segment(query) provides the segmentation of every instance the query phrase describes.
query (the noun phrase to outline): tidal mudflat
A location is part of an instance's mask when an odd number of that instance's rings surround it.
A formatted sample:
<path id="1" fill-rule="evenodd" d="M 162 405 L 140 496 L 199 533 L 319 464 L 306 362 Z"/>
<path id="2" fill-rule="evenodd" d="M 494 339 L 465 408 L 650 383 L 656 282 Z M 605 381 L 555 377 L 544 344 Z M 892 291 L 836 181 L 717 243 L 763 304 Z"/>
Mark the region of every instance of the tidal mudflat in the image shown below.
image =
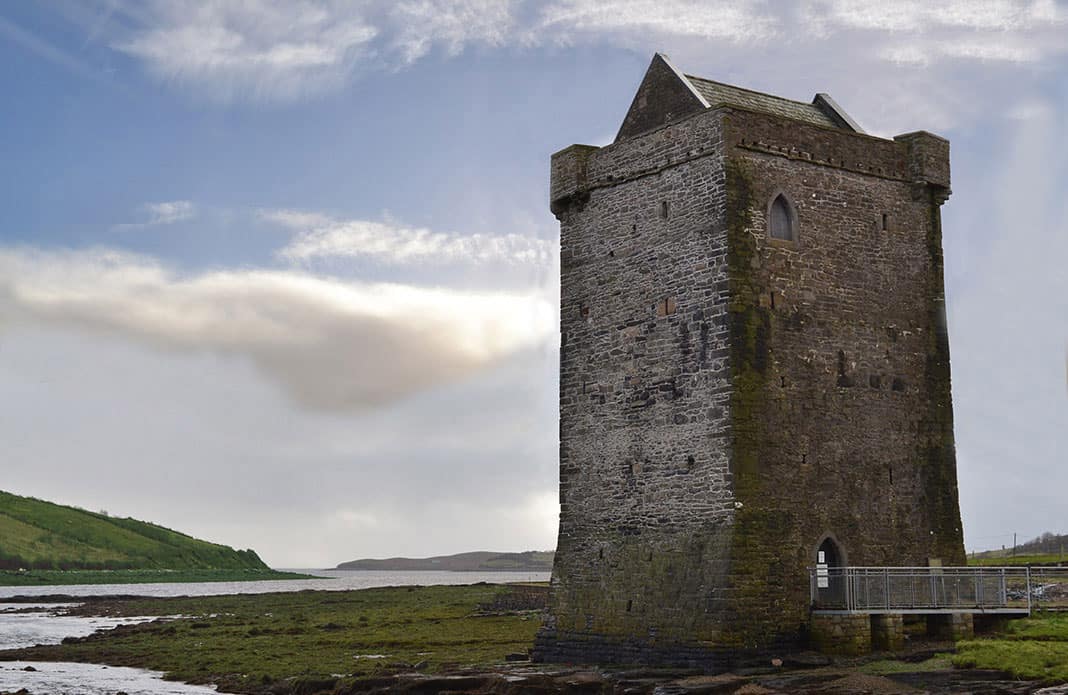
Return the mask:
<path id="1" fill-rule="evenodd" d="M 64 609 L 65 615 L 119 619 L 128 616 L 185 616 L 116 627 L 59 644 L 0 652 L 0 659 L 91 663 L 145 668 L 166 673 L 168 678 L 195 684 L 218 684 L 222 691 L 249 693 L 279 691 L 316 692 L 293 683 L 332 683 L 342 676 L 355 677 L 402 671 L 438 672 L 465 666 L 503 662 L 510 653 L 525 657 L 540 623 L 540 609 L 526 610 L 513 599 L 503 604 L 498 597 L 515 591 L 498 585 L 398 587 L 345 592 L 308 591 L 279 594 L 241 595 L 182 598 L 138 598 L 92 601 Z M 530 590 L 543 595 L 545 586 Z"/>
<path id="2" fill-rule="evenodd" d="M 734 673 L 710 676 L 687 670 L 611 668 L 532 664 L 525 660 L 543 616 L 547 586 L 478 584 L 463 586 L 408 586 L 337 592 L 309 591 L 275 594 L 156 598 L 96 598 L 55 609 L 62 617 L 116 620 L 161 616 L 151 621 L 118 626 L 59 644 L 0 652 L 0 690 L 18 691 L 2 678 L 14 668 L 10 660 L 88 664 L 85 678 L 101 665 L 147 669 L 186 683 L 217 686 L 219 691 L 260 695 L 300 695 L 386 692 L 523 693 L 593 692 L 602 693 L 724 693 L 754 695 L 772 693 L 938 693 L 981 692 L 993 695 L 1066 695 L 1063 646 L 1068 640 L 1068 617 L 1051 614 L 1016 622 L 1000 634 L 962 643 L 916 643 L 905 654 L 834 660 L 814 654 L 784 655 L 779 663 L 753 664 Z"/>

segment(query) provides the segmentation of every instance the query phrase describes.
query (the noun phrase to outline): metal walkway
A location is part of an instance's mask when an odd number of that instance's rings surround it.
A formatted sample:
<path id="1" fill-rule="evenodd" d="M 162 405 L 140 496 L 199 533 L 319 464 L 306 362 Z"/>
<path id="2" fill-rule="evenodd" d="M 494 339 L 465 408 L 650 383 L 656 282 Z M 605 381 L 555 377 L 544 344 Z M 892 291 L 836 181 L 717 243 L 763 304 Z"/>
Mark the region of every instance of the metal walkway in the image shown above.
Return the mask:
<path id="1" fill-rule="evenodd" d="M 819 566 L 810 570 L 810 588 L 813 612 L 825 614 L 847 613 L 880 614 L 928 614 L 951 613 L 1029 615 L 1035 607 L 1049 608 L 1049 598 L 1064 599 L 1064 605 L 1068 605 L 1068 567 L 1050 568 L 1009 567 L 833 567 Z"/>

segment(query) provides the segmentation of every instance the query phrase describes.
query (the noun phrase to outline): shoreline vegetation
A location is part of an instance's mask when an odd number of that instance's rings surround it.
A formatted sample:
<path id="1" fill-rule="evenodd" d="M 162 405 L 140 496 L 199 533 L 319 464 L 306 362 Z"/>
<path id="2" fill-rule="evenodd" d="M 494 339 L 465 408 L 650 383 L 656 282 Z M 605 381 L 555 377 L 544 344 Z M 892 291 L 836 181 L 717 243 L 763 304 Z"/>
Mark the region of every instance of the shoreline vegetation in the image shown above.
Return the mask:
<path id="1" fill-rule="evenodd" d="M 219 686 L 219 691 L 255 695 L 310 695 L 319 693 L 412 692 L 498 693 L 613 692 L 651 693 L 656 689 L 679 693 L 866 692 L 889 693 L 982 691 L 988 693 L 1030 693 L 1040 687 L 1068 681 L 1068 614 L 1044 613 L 1011 622 L 997 634 L 958 643 L 928 642 L 917 636 L 904 653 L 838 660 L 811 653 L 784 654 L 782 661 L 714 677 L 687 670 L 530 664 L 527 659 L 549 595 L 546 583 L 482 584 L 454 586 L 405 586 L 356 590 L 166 598 L 103 597 L 86 599 L 78 606 L 59 609 L 60 613 L 87 616 L 160 616 L 152 622 L 122 626 L 83 638 L 65 639 L 63 644 L 0 652 L 0 661 L 69 661 L 144 668 L 165 672 L 168 679 Z"/>
<path id="2" fill-rule="evenodd" d="M 253 568 L 237 569 L 189 569 L 185 570 L 157 569 L 81 570 L 34 570 L 20 571 L 0 570 L 0 586 L 52 586 L 169 583 L 232 582 L 317 579 L 321 577 L 286 571 Z"/>

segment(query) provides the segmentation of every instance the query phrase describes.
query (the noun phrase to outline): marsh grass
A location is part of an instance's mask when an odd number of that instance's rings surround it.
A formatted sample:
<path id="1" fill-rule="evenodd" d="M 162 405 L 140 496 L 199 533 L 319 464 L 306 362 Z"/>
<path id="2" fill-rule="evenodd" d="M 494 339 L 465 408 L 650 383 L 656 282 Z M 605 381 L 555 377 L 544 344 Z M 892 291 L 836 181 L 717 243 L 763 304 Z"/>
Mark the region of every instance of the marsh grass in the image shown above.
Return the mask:
<path id="1" fill-rule="evenodd" d="M 933 657 L 918 663 L 892 659 L 888 659 L 864 663 L 857 667 L 858 672 L 870 675 L 884 675 L 900 673 L 912 673 L 942 671 L 952 668 L 952 654 L 938 654 Z"/>
<path id="2" fill-rule="evenodd" d="M 992 669 L 1004 671 L 1018 678 L 1043 680 L 1049 682 L 1068 681 L 1068 615 L 1057 613 L 1036 613 L 1031 617 L 1010 622 L 1002 633 L 988 638 L 971 640 L 958 643 L 958 652 L 953 658 L 953 664 L 958 667 Z"/>

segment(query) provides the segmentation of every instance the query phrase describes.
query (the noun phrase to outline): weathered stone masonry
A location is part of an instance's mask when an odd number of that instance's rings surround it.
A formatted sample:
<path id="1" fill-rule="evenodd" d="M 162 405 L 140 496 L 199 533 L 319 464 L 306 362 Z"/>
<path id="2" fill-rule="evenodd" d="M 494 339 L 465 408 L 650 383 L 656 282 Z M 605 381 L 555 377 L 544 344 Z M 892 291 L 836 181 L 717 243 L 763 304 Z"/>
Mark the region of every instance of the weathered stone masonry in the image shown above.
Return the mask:
<path id="1" fill-rule="evenodd" d="M 561 225 L 560 532 L 552 583 L 551 614 L 535 651 L 544 660 L 681 662 L 720 667 L 743 654 L 795 643 L 807 630 L 809 595 L 807 571 L 822 540 L 832 536 L 851 565 L 925 565 L 931 557 L 948 564 L 964 562 L 957 498 L 938 208 L 949 193 L 948 142 L 923 132 L 886 140 L 857 133 L 837 107 L 805 105 L 683 76 L 657 55 L 614 144 L 603 148 L 575 145 L 552 156 L 551 202 Z M 792 207 L 797 238 L 791 241 L 768 238 L 766 216 L 773 198 L 782 193 Z"/>

